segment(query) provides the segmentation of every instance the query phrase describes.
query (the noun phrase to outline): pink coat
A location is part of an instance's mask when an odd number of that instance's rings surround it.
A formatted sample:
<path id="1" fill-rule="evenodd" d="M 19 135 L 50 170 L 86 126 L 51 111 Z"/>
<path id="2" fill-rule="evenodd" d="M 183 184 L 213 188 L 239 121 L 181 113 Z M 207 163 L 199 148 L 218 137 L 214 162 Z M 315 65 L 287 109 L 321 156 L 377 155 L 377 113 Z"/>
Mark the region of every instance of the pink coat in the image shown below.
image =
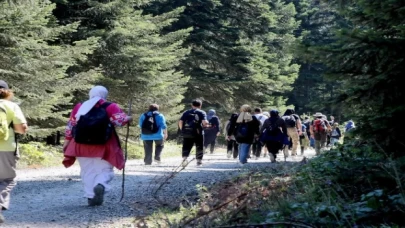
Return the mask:
<path id="1" fill-rule="evenodd" d="M 101 158 L 107 161 L 116 168 L 121 170 L 125 166 L 125 162 L 122 149 L 118 138 L 114 133 L 105 145 L 92 145 L 82 144 L 76 143 L 72 137 L 72 127 L 76 125 L 76 120 L 75 116 L 81 105 L 82 104 L 77 104 L 72 111 L 69 122 L 68 122 L 65 133 L 65 140 L 71 140 L 64 153 L 64 159 L 62 163 L 67 168 L 73 165 L 77 157 L 86 157 Z M 114 126 L 123 126 L 128 123 L 127 120 L 127 115 L 121 110 L 117 104 L 111 103 L 106 109 L 108 115 L 110 119 Z M 101 105 L 106 101 L 100 100 L 97 105 Z"/>

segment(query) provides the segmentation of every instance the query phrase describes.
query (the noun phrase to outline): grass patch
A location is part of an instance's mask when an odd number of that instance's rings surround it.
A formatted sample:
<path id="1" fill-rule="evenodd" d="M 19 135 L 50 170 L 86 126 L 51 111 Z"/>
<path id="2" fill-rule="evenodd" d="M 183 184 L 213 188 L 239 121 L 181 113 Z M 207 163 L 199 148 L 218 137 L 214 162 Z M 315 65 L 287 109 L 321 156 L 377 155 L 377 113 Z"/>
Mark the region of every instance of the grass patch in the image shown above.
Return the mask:
<path id="1" fill-rule="evenodd" d="M 295 164 L 281 163 L 263 168 L 250 171 L 230 181 L 223 182 L 209 189 L 201 188 L 199 200 L 183 205 L 178 209 L 169 211 L 166 209 L 144 218 L 144 222 L 150 227 L 230 227 L 243 224 L 247 226 L 262 227 L 267 226 L 284 227 L 288 226 L 299 227 L 405 227 L 405 222 L 402 218 L 405 214 L 405 189 L 403 185 L 405 181 L 405 157 L 395 160 L 385 157 L 382 153 L 374 151 L 369 145 L 354 140 L 348 144 L 340 145 L 337 149 L 326 152 L 320 156 L 311 160 L 306 164 Z"/>

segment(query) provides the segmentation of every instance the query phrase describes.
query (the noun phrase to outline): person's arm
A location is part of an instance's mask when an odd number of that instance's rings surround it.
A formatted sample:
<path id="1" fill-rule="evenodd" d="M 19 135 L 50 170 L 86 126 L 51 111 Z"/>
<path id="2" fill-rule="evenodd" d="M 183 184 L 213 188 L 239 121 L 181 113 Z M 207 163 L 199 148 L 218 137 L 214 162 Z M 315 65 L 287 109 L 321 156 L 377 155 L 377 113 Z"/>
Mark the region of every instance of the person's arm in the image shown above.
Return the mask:
<path id="1" fill-rule="evenodd" d="M 230 123 L 230 126 L 227 132 L 228 138 L 229 138 L 234 134 L 234 130 L 236 126 L 236 121 L 237 117 L 235 118 L 233 118 L 231 119 L 229 125 Z"/>
<path id="2" fill-rule="evenodd" d="M 108 115 L 110 119 L 110 122 L 115 126 L 121 127 L 124 126 L 129 123 L 133 120 L 132 116 L 129 116 L 122 111 L 118 105 L 119 104 L 113 103 L 111 103 L 106 109 Z"/>
<path id="3" fill-rule="evenodd" d="M 183 126 L 183 122 L 185 117 L 184 117 L 186 112 L 184 112 L 181 117 L 178 123 L 178 127 L 181 132 Z"/>
<path id="4" fill-rule="evenodd" d="M 23 114 L 21 108 L 17 105 L 15 105 L 13 109 L 14 115 L 13 120 L 12 118 L 13 128 L 14 132 L 21 134 L 26 134 L 28 130 L 28 127 L 27 122 L 24 115 Z"/>
<path id="5" fill-rule="evenodd" d="M 208 122 L 206 113 L 203 111 L 198 112 L 200 113 L 200 119 L 201 117 L 203 127 L 207 127 L 209 124 L 209 122 Z"/>
<path id="6" fill-rule="evenodd" d="M 311 138 L 314 138 L 313 123 L 311 123 L 310 126 L 310 134 Z"/>
<path id="7" fill-rule="evenodd" d="M 72 131 L 74 126 L 77 124 L 75 116 L 81 105 L 82 104 L 77 104 L 73 109 L 71 113 L 70 117 L 65 129 L 65 138 L 63 148 L 63 152 L 65 152 L 65 151 L 68 146 L 70 142 L 73 138 Z"/>
<path id="8" fill-rule="evenodd" d="M 218 137 L 221 133 L 221 131 L 220 124 L 221 124 L 219 119 L 217 116 L 216 121 L 216 127 L 217 135 Z"/>
<path id="9" fill-rule="evenodd" d="M 161 117 L 160 120 L 159 126 L 163 129 L 164 139 L 165 141 L 168 137 L 167 126 L 165 118 L 162 114 L 158 115 Z"/>
<path id="10" fill-rule="evenodd" d="M 296 122 L 296 126 L 298 130 L 298 135 L 302 135 L 302 124 L 300 119 L 299 116 Z"/>

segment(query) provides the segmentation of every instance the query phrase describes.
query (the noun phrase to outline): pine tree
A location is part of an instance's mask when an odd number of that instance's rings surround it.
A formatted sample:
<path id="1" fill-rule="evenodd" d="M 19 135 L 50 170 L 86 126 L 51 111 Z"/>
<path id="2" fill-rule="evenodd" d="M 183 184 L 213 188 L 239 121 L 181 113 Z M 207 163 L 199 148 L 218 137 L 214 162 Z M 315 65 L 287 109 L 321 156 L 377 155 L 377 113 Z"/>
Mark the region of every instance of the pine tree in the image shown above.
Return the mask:
<path id="1" fill-rule="evenodd" d="M 378 144 L 377 150 L 397 156 L 405 156 L 403 140 L 405 136 L 404 130 L 405 124 L 401 120 L 405 114 L 404 95 L 402 78 L 405 67 L 404 59 L 405 37 L 405 29 L 403 22 L 405 18 L 403 2 L 398 0 L 382 1 L 353 0 L 344 2 L 338 1 L 331 1 L 348 21 L 350 27 L 339 29 L 337 37 L 337 41 L 321 49 L 318 56 L 330 69 L 328 77 L 342 82 L 344 89 L 340 95 L 339 100 L 348 116 L 352 118 L 357 125 L 359 134 L 363 139 Z"/>
<path id="2" fill-rule="evenodd" d="M 66 118 L 61 114 L 66 114 L 63 107 L 70 103 L 74 89 L 87 88 L 96 75 L 93 71 L 74 74 L 66 74 L 67 69 L 78 62 L 86 59 L 87 54 L 91 54 L 96 46 L 97 40 L 93 37 L 83 40 L 79 40 L 71 44 L 66 44 L 60 39 L 61 35 L 75 33 L 79 23 L 75 23 L 59 26 L 52 13 L 56 6 L 45 0 L 37 1 L 11 4 L 4 2 L 0 3 L 0 59 L 0 77 L 5 80 L 12 86 L 16 96 L 31 126 L 30 135 L 42 137 L 63 127 L 66 123 Z"/>

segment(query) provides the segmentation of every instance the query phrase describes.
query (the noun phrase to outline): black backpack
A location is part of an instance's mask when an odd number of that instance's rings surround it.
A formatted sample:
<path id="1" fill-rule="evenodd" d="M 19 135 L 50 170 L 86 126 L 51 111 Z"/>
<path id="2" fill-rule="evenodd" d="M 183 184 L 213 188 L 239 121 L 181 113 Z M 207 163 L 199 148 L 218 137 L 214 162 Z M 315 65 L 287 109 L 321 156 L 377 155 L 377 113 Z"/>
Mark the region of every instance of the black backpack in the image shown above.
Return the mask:
<path id="1" fill-rule="evenodd" d="M 156 113 L 152 113 L 152 116 L 147 116 L 148 112 L 143 114 L 145 117 L 142 124 L 141 129 L 142 134 L 149 135 L 157 133 L 159 131 L 159 127 L 157 126 L 156 119 L 156 115 L 159 115 Z"/>
<path id="2" fill-rule="evenodd" d="M 281 134 L 281 131 L 278 124 L 277 125 L 277 120 L 273 121 L 269 120 L 270 124 L 265 128 L 264 133 L 265 133 L 270 136 L 277 136 L 280 132 Z"/>
<path id="3" fill-rule="evenodd" d="M 182 134 L 183 138 L 193 138 L 199 134 L 198 125 L 200 122 L 199 117 L 195 110 L 192 110 L 192 111 L 188 113 L 183 122 L 182 129 Z"/>
<path id="4" fill-rule="evenodd" d="M 238 124 L 236 128 L 235 135 L 235 137 L 236 141 L 240 141 L 246 139 L 248 136 L 249 125 L 244 120 L 243 122 Z"/>
<path id="5" fill-rule="evenodd" d="M 296 127 L 296 120 L 293 115 L 288 115 L 290 116 L 285 116 L 281 117 L 283 118 L 285 122 L 287 127 L 291 128 L 292 127 Z"/>
<path id="6" fill-rule="evenodd" d="M 107 113 L 106 108 L 112 103 L 106 102 L 101 105 L 97 107 L 93 107 L 86 115 L 81 116 L 79 120 L 72 130 L 73 137 L 76 143 L 84 144 L 97 145 L 105 144 L 109 139 L 114 130 L 114 126 L 113 126 Z"/>

